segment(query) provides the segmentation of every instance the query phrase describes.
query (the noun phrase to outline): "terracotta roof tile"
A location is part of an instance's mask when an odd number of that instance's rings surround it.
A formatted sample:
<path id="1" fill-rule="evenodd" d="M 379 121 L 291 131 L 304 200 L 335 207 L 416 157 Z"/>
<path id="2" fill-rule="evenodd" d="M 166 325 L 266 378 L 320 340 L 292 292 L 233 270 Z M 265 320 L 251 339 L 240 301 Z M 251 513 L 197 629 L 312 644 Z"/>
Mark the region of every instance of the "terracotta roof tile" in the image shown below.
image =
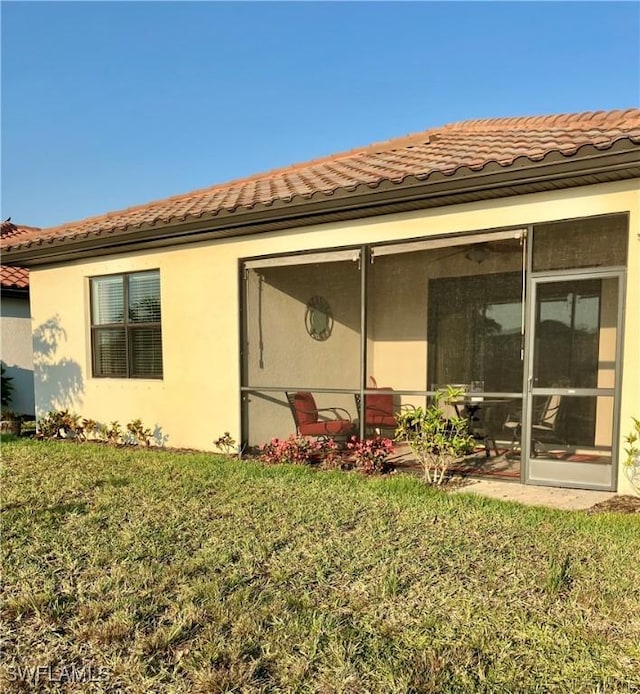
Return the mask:
<path id="1" fill-rule="evenodd" d="M 26 289 L 29 285 L 29 271 L 25 268 L 21 268 L 2 265 L 0 268 L 0 278 L 2 289 Z"/>
<path id="2" fill-rule="evenodd" d="M 449 124 L 304 163 L 297 164 L 122 210 L 42 230 L 33 230 L 2 236 L 4 245 L 8 247 L 46 243 L 100 233 L 116 234 L 137 227 L 173 223 L 215 215 L 223 211 L 249 210 L 257 205 L 269 206 L 275 202 L 289 203 L 318 196 L 329 196 L 340 190 L 352 191 L 363 185 L 374 188 L 384 182 L 401 183 L 409 177 L 424 181 L 434 174 L 450 176 L 463 169 L 479 170 L 492 163 L 507 167 L 522 158 L 537 162 L 555 151 L 569 157 L 586 145 L 606 150 L 622 137 L 640 145 L 640 109 L 633 109 L 542 116 L 472 120 Z"/>
<path id="3" fill-rule="evenodd" d="M 2 265 L 0 268 L 0 284 L 3 289 L 27 289 L 29 285 L 29 271 L 25 268 Z M 31 238 L 41 230 L 39 228 L 13 224 L 10 220 L 4 220 L 0 226 L 0 236 L 3 242 L 9 238 L 14 246 L 24 238 Z"/>
<path id="4" fill-rule="evenodd" d="M 20 240 L 24 238 L 30 238 L 42 231 L 41 228 L 23 225 L 18 225 L 10 221 L 12 219 L 10 218 L 0 223 L 0 236 L 3 240 L 7 239 L 16 240 Z"/>

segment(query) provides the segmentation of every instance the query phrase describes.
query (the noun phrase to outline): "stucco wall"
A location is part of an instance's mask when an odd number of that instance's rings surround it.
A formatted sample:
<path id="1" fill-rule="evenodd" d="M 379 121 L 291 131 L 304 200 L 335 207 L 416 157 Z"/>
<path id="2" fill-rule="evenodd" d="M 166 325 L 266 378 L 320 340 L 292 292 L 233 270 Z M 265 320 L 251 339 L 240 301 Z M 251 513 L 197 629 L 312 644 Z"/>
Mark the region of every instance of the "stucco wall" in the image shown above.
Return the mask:
<path id="1" fill-rule="evenodd" d="M 34 406 L 34 390 L 33 361 L 30 306 L 28 297 L 10 297 L 2 295 L 0 312 L 2 317 L 0 325 L 1 335 L 1 358 L 6 366 L 6 374 L 13 379 L 12 384 L 14 388 L 10 405 L 10 409 L 19 414 L 33 415 L 35 411 Z"/>
<path id="2" fill-rule="evenodd" d="M 640 193 L 638 180 L 557 191 L 368 219 L 212 242 L 203 242 L 186 247 L 76 262 L 65 267 L 34 270 L 31 275 L 33 329 L 44 338 L 44 354 L 39 354 L 36 406 L 41 410 L 54 406 L 70 406 L 85 415 L 104 421 L 116 418 L 123 422 L 138 417 L 156 428 L 168 445 L 212 449 L 212 440 L 227 429 L 238 439 L 240 427 L 239 377 L 239 258 L 293 251 L 478 230 L 617 212 L 630 213 L 630 230 L 626 309 L 624 378 L 621 403 L 621 432 L 631 429 L 631 416 L 640 414 L 640 310 L 640 251 L 636 233 L 640 226 Z M 161 381 L 96 379 L 91 377 L 90 360 L 88 278 L 95 275 L 150 269 L 160 268 L 163 333 L 164 377 Z M 620 471 L 620 491 L 630 491 L 630 486 Z"/>

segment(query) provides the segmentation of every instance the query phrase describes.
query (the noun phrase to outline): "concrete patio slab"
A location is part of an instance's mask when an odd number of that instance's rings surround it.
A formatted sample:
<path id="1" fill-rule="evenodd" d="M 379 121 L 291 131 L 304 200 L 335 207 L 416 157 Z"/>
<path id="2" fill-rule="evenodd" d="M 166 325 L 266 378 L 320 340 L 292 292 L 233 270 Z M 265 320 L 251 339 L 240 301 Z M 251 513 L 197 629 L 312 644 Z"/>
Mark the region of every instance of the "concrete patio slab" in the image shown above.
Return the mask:
<path id="1" fill-rule="evenodd" d="M 497 499 L 516 502 L 528 505 L 534 505 L 566 510 L 585 510 L 596 504 L 610 499 L 616 496 L 616 492 L 609 492 L 527 485 L 507 481 L 485 480 L 474 480 L 467 485 L 456 489 L 451 493 L 470 493 Z"/>

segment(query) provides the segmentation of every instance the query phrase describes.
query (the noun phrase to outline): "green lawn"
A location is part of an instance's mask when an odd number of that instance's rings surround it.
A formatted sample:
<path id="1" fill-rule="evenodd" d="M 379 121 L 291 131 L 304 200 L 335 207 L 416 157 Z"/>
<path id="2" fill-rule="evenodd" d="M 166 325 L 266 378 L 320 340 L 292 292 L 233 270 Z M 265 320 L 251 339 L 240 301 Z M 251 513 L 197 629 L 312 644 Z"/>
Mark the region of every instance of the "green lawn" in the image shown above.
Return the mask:
<path id="1" fill-rule="evenodd" d="M 37 686 L 23 668 L 49 665 L 54 679 L 69 666 L 102 668 L 92 684 L 79 685 L 72 691 L 181 692 L 565 692 L 640 692 L 640 518 L 624 515 L 552 511 L 433 491 L 416 480 L 403 477 L 368 479 L 352 473 L 324 473 L 297 467 L 268 467 L 197 454 L 125 450 L 90 444 L 41 443 L 22 440 L 3 444 L 2 526 L 3 691 L 46 691 L 61 687 L 42 671 Z"/>

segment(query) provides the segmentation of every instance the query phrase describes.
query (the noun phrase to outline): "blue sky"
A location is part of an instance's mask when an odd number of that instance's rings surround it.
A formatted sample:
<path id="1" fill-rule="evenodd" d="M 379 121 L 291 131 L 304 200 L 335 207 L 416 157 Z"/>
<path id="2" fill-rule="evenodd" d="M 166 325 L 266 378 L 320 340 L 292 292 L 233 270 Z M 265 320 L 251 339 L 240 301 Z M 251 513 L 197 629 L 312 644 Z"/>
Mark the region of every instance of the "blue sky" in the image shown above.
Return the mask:
<path id="1" fill-rule="evenodd" d="M 380 2 L 246 2 L 3 2 L 2 7 L 2 217 L 26 224 L 49 226 L 187 191 L 453 121 L 483 117 L 527 115 L 630 107 L 640 104 L 640 4 L 633 2 L 448 2 L 444 3 Z"/>

